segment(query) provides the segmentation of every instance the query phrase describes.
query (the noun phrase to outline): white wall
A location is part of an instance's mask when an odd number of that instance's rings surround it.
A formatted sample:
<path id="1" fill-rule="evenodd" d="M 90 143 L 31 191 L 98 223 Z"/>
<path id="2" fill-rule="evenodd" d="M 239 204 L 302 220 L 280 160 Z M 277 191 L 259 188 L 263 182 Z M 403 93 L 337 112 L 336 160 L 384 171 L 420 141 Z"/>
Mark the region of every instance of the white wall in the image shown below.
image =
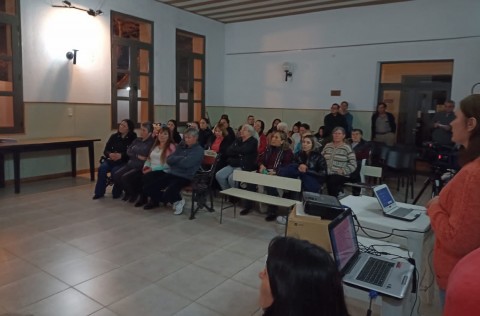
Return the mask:
<path id="1" fill-rule="evenodd" d="M 104 14 L 93 18 L 82 11 L 71 9 L 52 8 L 51 3 L 62 3 L 48 0 L 21 0 L 24 89 L 24 101 L 29 102 L 110 103 L 110 75 L 111 71 L 110 46 L 110 10 L 128 14 L 154 22 L 154 56 L 155 60 L 154 81 L 155 87 L 154 104 L 175 104 L 175 30 L 178 28 L 206 36 L 206 104 L 219 105 L 223 103 L 223 89 L 224 24 L 182 11 L 153 0 L 120 1 L 106 0 L 101 8 Z M 96 0 L 74 0 L 72 4 L 96 9 L 102 1 Z M 66 59 L 65 54 L 73 48 L 79 49 L 76 66 Z"/>
<path id="2" fill-rule="evenodd" d="M 328 11 L 309 14 L 230 24 L 226 25 L 225 90 L 225 106 L 310 109 L 320 108 L 327 109 L 334 102 L 349 100 L 351 110 L 373 110 L 377 95 L 379 63 L 385 61 L 408 61 L 446 59 L 454 59 L 452 98 L 458 100 L 469 94 L 470 89 L 474 83 L 480 81 L 480 28 L 478 24 L 480 0 L 417 0 L 406 2 Z M 293 63 L 296 67 L 291 81 L 285 82 L 281 64 L 286 61 Z M 330 97 L 330 90 L 342 90 L 341 97 Z"/>

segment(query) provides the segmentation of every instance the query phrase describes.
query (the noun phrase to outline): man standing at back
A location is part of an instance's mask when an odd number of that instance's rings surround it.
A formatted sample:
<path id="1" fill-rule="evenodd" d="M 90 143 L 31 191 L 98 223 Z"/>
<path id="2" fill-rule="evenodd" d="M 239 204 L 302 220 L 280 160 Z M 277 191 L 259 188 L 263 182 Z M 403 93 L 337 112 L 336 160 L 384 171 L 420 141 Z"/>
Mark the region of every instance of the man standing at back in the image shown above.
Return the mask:
<path id="1" fill-rule="evenodd" d="M 345 117 L 339 113 L 339 109 L 340 107 L 337 103 L 333 103 L 331 107 L 331 113 L 325 116 L 324 120 L 325 132 L 325 136 L 326 138 L 331 140 L 331 136 L 332 130 L 336 127 L 341 127 L 345 130 L 347 130 L 347 122 Z"/>
<path id="2" fill-rule="evenodd" d="M 447 100 L 444 105 L 444 110 L 436 113 L 432 119 L 433 125 L 432 137 L 432 141 L 444 146 L 453 146 L 451 128 L 450 124 L 456 117 L 453 111 L 455 107 L 455 102 L 451 100 Z"/>
<path id="3" fill-rule="evenodd" d="M 252 125 L 250 126 L 254 126 L 255 121 L 255 117 L 253 115 L 249 115 L 247 118 L 247 124 Z"/>
<path id="4" fill-rule="evenodd" d="M 344 116 L 346 120 L 347 124 L 346 133 L 346 138 L 351 138 L 351 136 L 353 125 L 353 118 L 352 114 L 348 111 L 349 103 L 346 101 L 342 101 L 340 105 L 340 111 L 339 109 L 340 114 Z"/>

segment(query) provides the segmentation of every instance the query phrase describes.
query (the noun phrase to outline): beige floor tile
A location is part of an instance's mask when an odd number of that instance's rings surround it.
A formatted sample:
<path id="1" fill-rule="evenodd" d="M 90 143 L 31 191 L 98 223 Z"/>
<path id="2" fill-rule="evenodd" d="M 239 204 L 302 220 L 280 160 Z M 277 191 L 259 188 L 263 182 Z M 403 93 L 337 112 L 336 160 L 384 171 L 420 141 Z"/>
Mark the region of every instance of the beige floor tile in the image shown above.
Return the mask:
<path id="1" fill-rule="evenodd" d="M 266 255 L 268 249 L 269 241 L 262 239 L 244 237 L 233 243 L 223 248 L 236 253 L 241 254 L 254 260 L 256 260 Z"/>
<path id="2" fill-rule="evenodd" d="M 236 316 L 252 315 L 258 308 L 258 290 L 232 280 L 228 280 L 223 283 L 196 301 L 198 303 L 223 315 Z"/>
<path id="3" fill-rule="evenodd" d="M 0 286 L 1 286 L 17 281 L 21 279 L 39 272 L 41 272 L 41 270 L 19 258 L 15 258 L 7 261 L 0 261 Z"/>
<path id="4" fill-rule="evenodd" d="M 3 306 L 7 310 L 12 312 L 64 290 L 69 287 L 67 285 L 50 276 L 42 272 L 37 273 L 0 287 L 0 306 Z"/>
<path id="5" fill-rule="evenodd" d="M 155 253 L 148 256 L 124 266 L 123 269 L 131 273 L 139 276 L 152 282 L 155 282 L 172 273 L 184 267 L 189 264 L 189 263 L 162 253 Z"/>
<path id="6" fill-rule="evenodd" d="M 193 265 L 189 265 L 173 273 L 157 282 L 158 285 L 189 299 L 194 300 L 198 299 L 198 298 L 226 280 L 226 278 L 200 267 Z"/>
<path id="7" fill-rule="evenodd" d="M 196 303 L 192 303 L 174 315 L 175 316 L 220 316 L 222 315 L 217 313 L 212 310 L 202 306 Z"/>
<path id="8" fill-rule="evenodd" d="M 66 290 L 30 305 L 26 308 L 20 310 L 20 313 L 31 314 L 37 316 L 80 316 L 89 315 L 94 312 L 100 310 L 102 306 L 74 289 L 68 289 Z"/>
<path id="9" fill-rule="evenodd" d="M 247 267 L 236 274 L 232 277 L 232 279 L 239 282 L 254 288 L 260 289 L 260 285 L 259 272 L 264 269 L 265 265 L 265 261 L 259 262 L 261 261 L 255 261 Z"/>
<path id="10" fill-rule="evenodd" d="M 117 269 L 75 286 L 75 288 L 94 300 L 106 306 L 126 297 L 127 296 L 149 285 L 148 281 L 123 270 Z"/>
<path id="11" fill-rule="evenodd" d="M 131 242 L 133 243 L 129 242 L 114 246 L 104 250 L 94 253 L 92 256 L 96 258 L 108 261 L 115 264 L 121 265 L 125 265 L 142 258 L 152 254 L 152 250 L 141 243 Z"/>
<path id="12" fill-rule="evenodd" d="M 15 255 L 8 251 L 2 248 L 0 248 L 0 263 L 17 258 Z"/>
<path id="13" fill-rule="evenodd" d="M 118 315 L 114 313 L 114 312 L 106 308 L 104 308 L 88 316 L 118 316 Z"/>
<path id="14" fill-rule="evenodd" d="M 188 262 L 193 262 L 211 253 L 217 249 L 216 247 L 210 245 L 197 240 L 194 237 L 176 245 L 170 246 L 165 249 L 164 252 L 172 256 Z"/>
<path id="15" fill-rule="evenodd" d="M 155 285 L 150 285 L 109 306 L 108 308 L 115 312 L 118 316 L 127 316 L 140 315 L 145 316 L 172 315 L 191 303 L 191 301 L 187 299 Z"/>
<path id="16" fill-rule="evenodd" d="M 223 249 L 220 249 L 194 262 L 194 264 L 202 267 L 213 272 L 226 277 L 230 277 L 243 269 L 252 263 L 252 259 Z"/>
<path id="17" fill-rule="evenodd" d="M 63 243 L 63 242 L 45 233 L 39 233 L 31 236 L 18 241 L 15 241 L 5 245 L 4 246 L 5 249 L 19 256 L 26 255 L 29 253 L 43 249 L 48 249 Z"/>
<path id="18" fill-rule="evenodd" d="M 82 251 L 77 248 L 64 243 L 56 244 L 49 248 L 36 250 L 29 253 L 23 254 L 20 256 L 27 261 L 40 267 L 43 267 L 53 262 L 66 262 L 83 257 L 89 254 Z"/>

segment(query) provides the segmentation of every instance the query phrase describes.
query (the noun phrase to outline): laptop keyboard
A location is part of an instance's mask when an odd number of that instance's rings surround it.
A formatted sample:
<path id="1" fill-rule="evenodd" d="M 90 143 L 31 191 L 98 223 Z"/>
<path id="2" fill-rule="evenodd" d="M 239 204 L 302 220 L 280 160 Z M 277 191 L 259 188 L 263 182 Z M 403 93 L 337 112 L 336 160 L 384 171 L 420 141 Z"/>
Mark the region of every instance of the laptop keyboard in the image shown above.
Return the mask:
<path id="1" fill-rule="evenodd" d="M 403 208 L 398 208 L 398 209 L 391 213 L 390 215 L 399 217 L 403 217 L 407 215 L 412 211 L 411 209 Z"/>
<path id="2" fill-rule="evenodd" d="M 359 274 L 356 279 L 362 281 L 379 286 L 383 286 L 383 285 L 390 270 L 394 265 L 394 263 L 389 262 L 370 257 L 365 265 Z"/>

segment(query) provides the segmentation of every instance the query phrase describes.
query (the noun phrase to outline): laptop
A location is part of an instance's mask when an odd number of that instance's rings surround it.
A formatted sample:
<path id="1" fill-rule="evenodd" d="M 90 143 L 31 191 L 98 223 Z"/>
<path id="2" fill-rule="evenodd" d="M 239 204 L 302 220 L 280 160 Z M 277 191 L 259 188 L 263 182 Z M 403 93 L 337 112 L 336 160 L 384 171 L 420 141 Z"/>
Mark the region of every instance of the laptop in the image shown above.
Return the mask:
<path id="1" fill-rule="evenodd" d="M 421 215 L 421 210 L 409 208 L 399 207 L 396 202 L 387 185 L 385 184 L 376 186 L 373 190 L 375 195 L 379 202 L 385 216 L 391 217 L 402 220 L 409 221 L 413 221 Z"/>
<path id="2" fill-rule="evenodd" d="M 343 213 L 330 223 L 328 227 L 334 259 L 341 274 L 342 274 L 344 283 L 367 290 L 373 290 L 379 293 L 400 299 L 404 297 L 413 274 L 414 267 L 408 261 L 392 260 L 382 257 L 360 252 L 351 210 L 347 209 Z"/>

